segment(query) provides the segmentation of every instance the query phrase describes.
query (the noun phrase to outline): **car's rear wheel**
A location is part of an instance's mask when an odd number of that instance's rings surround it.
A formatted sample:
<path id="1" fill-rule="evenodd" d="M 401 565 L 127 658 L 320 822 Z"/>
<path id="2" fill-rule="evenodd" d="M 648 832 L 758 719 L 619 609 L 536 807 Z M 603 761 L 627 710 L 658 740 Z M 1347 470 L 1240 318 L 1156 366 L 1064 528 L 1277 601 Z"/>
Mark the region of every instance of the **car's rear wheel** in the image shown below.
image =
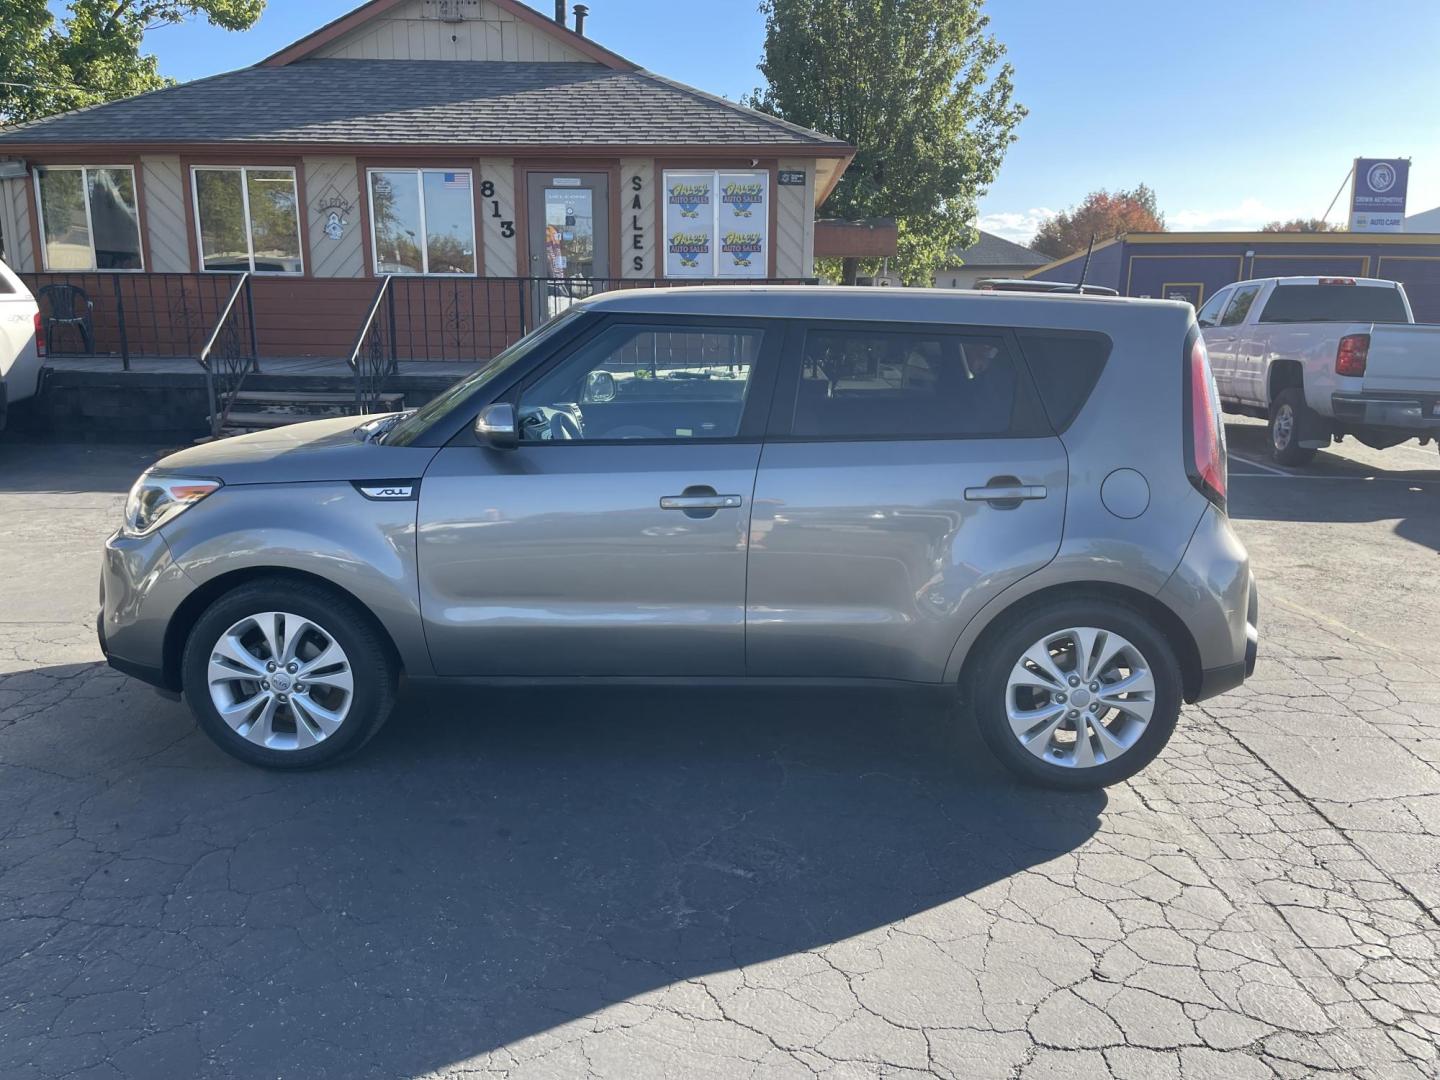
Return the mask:
<path id="1" fill-rule="evenodd" d="M 1005 624 L 976 657 L 971 688 L 972 704 L 981 735 L 1002 763 L 1023 780 L 1051 787 L 1088 790 L 1116 783 L 1134 775 L 1158 755 L 1173 733 L 1181 705 L 1181 671 L 1173 650 L 1161 632 L 1143 614 L 1125 604 L 1098 598 L 1063 601 L 1028 610 Z"/>
<path id="2" fill-rule="evenodd" d="M 1316 449 L 1300 446 L 1301 429 L 1308 426 L 1311 415 L 1302 390 L 1293 387 L 1280 391 L 1272 406 L 1269 427 L 1272 456 L 1277 463 L 1288 466 L 1301 466 L 1312 460 L 1316 453 Z"/>
<path id="3" fill-rule="evenodd" d="M 388 646 L 370 616 L 340 592 L 307 582 L 263 580 L 243 585 L 214 601 L 192 628 L 181 664 L 186 698 L 201 727 L 222 749 L 251 764 L 283 770 L 328 765 L 360 747 L 379 729 L 394 705 L 397 671 Z"/>

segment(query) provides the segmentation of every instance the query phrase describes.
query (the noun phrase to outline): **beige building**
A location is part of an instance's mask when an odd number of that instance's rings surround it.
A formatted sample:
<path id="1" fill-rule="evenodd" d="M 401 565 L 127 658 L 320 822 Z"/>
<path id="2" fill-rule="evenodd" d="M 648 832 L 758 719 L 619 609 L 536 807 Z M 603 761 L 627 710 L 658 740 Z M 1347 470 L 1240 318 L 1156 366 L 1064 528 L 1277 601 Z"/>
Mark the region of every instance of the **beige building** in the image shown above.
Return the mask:
<path id="1" fill-rule="evenodd" d="M 450 279 L 534 279 L 594 283 L 807 278 L 813 274 L 816 213 L 854 155 L 852 147 L 640 69 L 574 29 L 515 0 L 373 0 L 252 67 L 0 132 L 0 223 L 8 263 L 39 281 L 95 274 L 87 291 L 109 291 L 109 275 L 252 274 L 262 351 L 272 355 L 333 354 L 351 343 L 356 315 L 384 275 Z"/>

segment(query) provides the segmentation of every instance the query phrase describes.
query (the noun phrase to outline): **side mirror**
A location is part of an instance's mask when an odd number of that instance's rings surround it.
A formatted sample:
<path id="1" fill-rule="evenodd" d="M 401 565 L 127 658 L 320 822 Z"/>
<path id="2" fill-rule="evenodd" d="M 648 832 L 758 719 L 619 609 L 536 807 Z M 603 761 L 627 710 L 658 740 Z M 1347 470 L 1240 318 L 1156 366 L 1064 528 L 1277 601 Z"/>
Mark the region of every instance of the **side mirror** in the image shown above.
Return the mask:
<path id="1" fill-rule="evenodd" d="M 616 381 L 612 373 L 604 370 L 599 369 L 591 371 L 586 377 L 583 398 L 584 403 L 603 403 L 613 401 L 616 395 Z"/>
<path id="2" fill-rule="evenodd" d="M 474 429 L 477 439 L 483 444 L 498 450 L 512 450 L 518 446 L 519 440 L 515 408 L 509 402 L 497 402 L 484 407 L 476 418 Z"/>

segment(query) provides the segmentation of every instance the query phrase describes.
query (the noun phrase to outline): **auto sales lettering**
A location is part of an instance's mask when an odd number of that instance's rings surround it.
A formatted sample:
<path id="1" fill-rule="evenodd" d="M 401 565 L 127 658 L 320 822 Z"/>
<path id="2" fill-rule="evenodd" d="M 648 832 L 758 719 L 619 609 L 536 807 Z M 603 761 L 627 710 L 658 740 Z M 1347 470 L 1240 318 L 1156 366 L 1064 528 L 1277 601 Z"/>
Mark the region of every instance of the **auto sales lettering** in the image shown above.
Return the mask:
<path id="1" fill-rule="evenodd" d="M 757 255 L 762 251 L 762 235 L 757 232 L 726 232 L 723 239 L 722 251 L 732 255 L 736 266 L 747 267 L 751 266 L 752 256 Z"/>
<path id="2" fill-rule="evenodd" d="M 710 236 L 706 233 L 696 233 L 676 232 L 669 237 L 669 253 L 678 256 L 683 266 L 694 267 L 698 265 L 699 259 L 702 255 L 708 256 L 710 249 Z"/>
<path id="3" fill-rule="evenodd" d="M 687 218 L 698 218 L 701 206 L 708 206 L 710 202 L 710 185 L 706 183 L 676 183 L 669 188 L 669 202 L 680 207 L 681 216 Z"/>
<path id="4" fill-rule="evenodd" d="M 726 184 L 721 202 L 730 205 L 735 217 L 752 217 L 752 207 L 763 202 L 764 186 L 761 182 L 731 182 Z"/>

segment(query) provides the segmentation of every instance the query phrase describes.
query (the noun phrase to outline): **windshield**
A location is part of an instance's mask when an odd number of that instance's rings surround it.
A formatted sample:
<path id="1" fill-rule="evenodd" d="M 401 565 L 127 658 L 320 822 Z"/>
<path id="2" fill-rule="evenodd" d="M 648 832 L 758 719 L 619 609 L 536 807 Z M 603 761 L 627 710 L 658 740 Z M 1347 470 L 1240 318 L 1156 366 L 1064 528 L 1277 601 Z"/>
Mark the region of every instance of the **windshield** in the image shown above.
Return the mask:
<path id="1" fill-rule="evenodd" d="M 1263 323 L 1316 322 L 1355 322 L 1406 323 L 1410 322 L 1400 290 L 1393 287 L 1351 285 L 1308 284 L 1304 285 L 1280 285 L 1275 288 L 1259 319 Z"/>
<path id="2" fill-rule="evenodd" d="M 386 445 L 408 446 L 432 426 L 463 405 L 473 393 L 503 373 L 582 315 L 585 309 L 578 306 L 569 309 L 516 342 L 472 373 L 464 377 L 421 408 L 400 418 L 379 440 Z"/>

